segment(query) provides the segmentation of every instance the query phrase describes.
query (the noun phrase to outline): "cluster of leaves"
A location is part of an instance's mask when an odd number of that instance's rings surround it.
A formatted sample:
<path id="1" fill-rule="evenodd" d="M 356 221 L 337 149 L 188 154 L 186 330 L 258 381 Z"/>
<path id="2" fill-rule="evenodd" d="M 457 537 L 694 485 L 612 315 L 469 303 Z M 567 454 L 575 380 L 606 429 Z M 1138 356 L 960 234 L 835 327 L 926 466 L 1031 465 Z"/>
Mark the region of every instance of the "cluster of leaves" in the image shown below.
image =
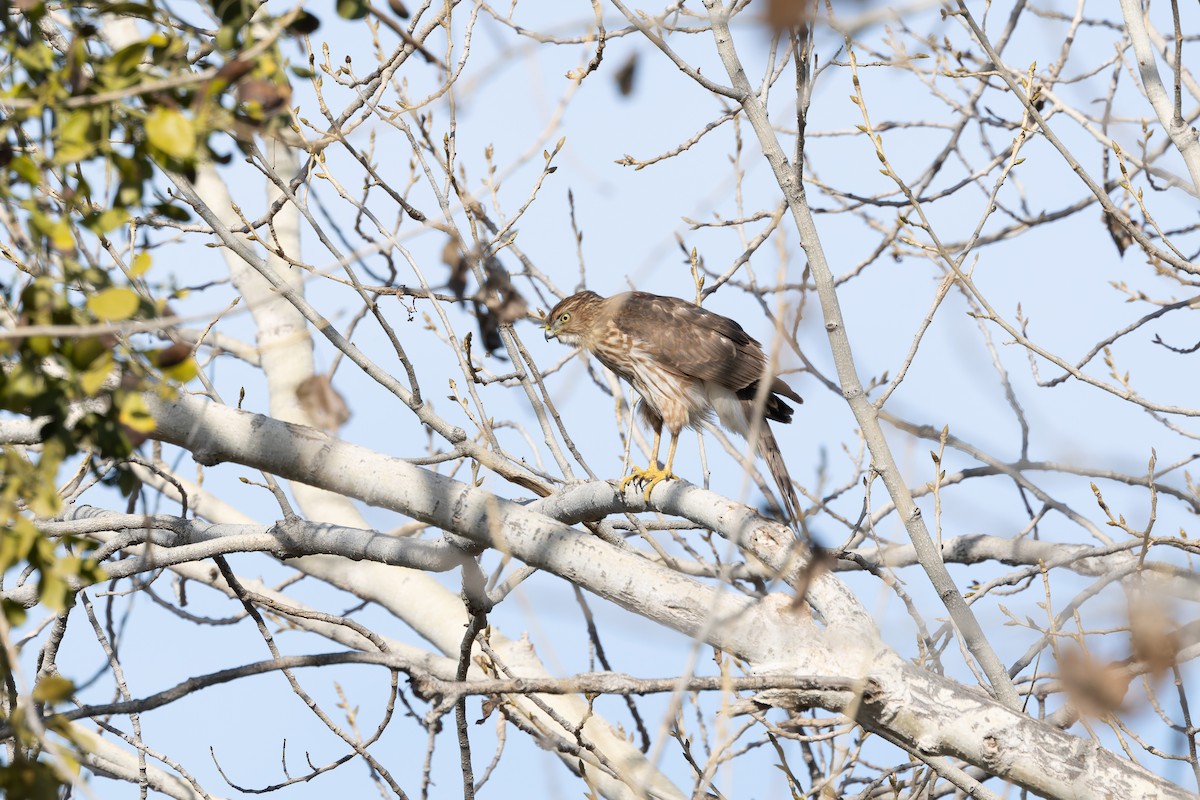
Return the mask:
<path id="1" fill-rule="evenodd" d="M 139 345 L 123 324 L 168 316 L 166 301 L 145 276 L 152 262 L 145 242 L 127 264 L 108 240 L 154 223 L 187 223 L 189 211 L 155 189 L 154 176 L 164 170 L 191 178 L 202 162 L 226 163 L 230 157 L 216 149 L 230 141 L 243 148 L 260 132 L 280 136 L 290 125 L 291 90 L 277 38 L 314 32 L 319 20 L 296 8 L 280 19 L 266 15 L 260 0 L 216 0 L 173 8 L 148 0 L 109 2 L 105 0 L 2 0 L 0 14 L 0 99 L 6 111 L 0 118 L 0 255 L 17 268 L 10 279 L 0 274 L 0 308 L 6 325 L 18 328 L 0 340 L 0 411 L 40 420 L 38 448 L 4 447 L 0 456 L 0 575 L 21 569 L 38 587 L 40 600 L 48 609 L 65 609 L 72 600 L 72 586 L 92 584 L 105 576 L 85 540 L 44 537 L 36 522 L 60 512 L 59 476 L 71 459 L 129 492 L 133 476 L 121 466 L 154 426 L 145 399 L 147 391 L 169 392 L 198 372 L 189 347 L 181 343 L 159 350 Z M 0 765 L 0 794 L 15 797 L 55 797 L 77 766 L 69 753 L 60 753 L 55 767 L 39 757 L 46 743 L 33 733 L 12 693 L 11 671 L 0 648 L 0 683 L 11 690 L 0 710 L 0 725 L 15 737 L 14 759 Z M 68 700 L 74 685 L 52 674 L 39 680 L 32 701 L 41 705 Z M 365 0 L 340 0 L 336 11 L 345 18 L 359 19 L 371 10 Z M 23 622 L 24 609 L 6 602 L 2 609 L 10 626 Z"/>
<path id="2" fill-rule="evenodd" d="M 58 514 L 61 501 L 55 479 L 65 460 L 84 450 L 93 468 L 98 460 L 121 462 L 154 426 L 143 394 L 152 387 L 170 390 L 158 376 L 185 382 L 196 374 L 196 364 L 186 345 L 137 353 L 122 347 L 112 333 L 80 334 L 97 328 L 96 322 L 156 316 L 159 310 L 131 288 L 111 286 L 88 295 L 86 301 L 74 306 L 58 281 L 44 275 L 28 281 L 15 304 L 18 326 L 30 334 L 0 341 L 0 409 L 39 420 L 41 445 L 36 455 L 8 446 L 0 456 L 5 483 L 0 495 L 0 572 L 25 562 L 37 573 L 40 600 L 51 609 L 62 609 L 69 598 L 68 577 L 86 584 L 103 578 L 95 562 L 73 554 L 70 542 L 65 556 L 60 556 L 55 543 L 39 535 L 35 524 L 23 511 L 39 519 Z M 124 491 L 131 489 L 129 472 L 119 470 L 111 474 Z M 4 607 L 10 623 L 19 623 L 24 615 L 19 607 L 9 604 Z M 68 285 L 105 282 L 75 275 Z M 134 272 L 150 265 L 146 254 L 135 260 Z"/>
<path id="3" fill-rule="evenodd" d="M 261 99 L 245 103 L 230 89 L 243 80 L 274 85 L 268 110 L 278 113 L 291 93 L 273 49 L 265 46 L 253 63 L 240 59 L 252 6 L 247 0 L 218 0 L 214 4 L 221 25 L 214 37 L 182 35 L 189 27 L 174 23 L 151 3 L 65 3 L 54 20 L 47 18 L 47 3 L 26 1 L 23 16 L 5 16 L 1 48 L 13 68 L 0 74 L 0 91 L 12 112 L 0 122 L 0 189 L 8 202 L 15 202 L 26 212 L 31 238 L 44 239 L 56 254 L 71 254 L 77 243 L 71 224 L 76 220 L 96 235 L 106 235 L 143 209 L 185 222 L 186 212 L 169 202 L 144 202 L 145 190 L 156 165 L 187 175 L 201 158 L 223 158 L 208 146 L 211 133 L 229 129 L 234 116 L 261 122 L 264 116 Z M 134 24 L 144 36 L 113 50 L 96 34 L 115 19 Z M 91 185 L 99 164 L 106 178 L 116 172 L 115 191 L 111 197 L 98 197 Z"/>
<path id="4" fill-rule="evenodd" d="M 37 575 L 42 602 L 59 609 L 70 598 L 63 578 L 73 575 L 86 583 L 99 577 L 98 567 L 84 558 L 58 556 L 58 547 L 41 537 L 27 515 L 46 518 L 59 510 L 55 479 L 65 460 L 83 451 L 90 459 L 119 464 L 154 426 L 144 399 L 145 390 L 192 378 L 196 367 L 187 349 L 145 350 L 103 328 L 103 324 L 161 317 L 166 307 L 143 278 L 151 259 L 145 250 L 123 265 L 107 238 L 140 216 L 187 222 L 188 212 L 164 196 L 149 194 L 156 168 L 187 175 L 204 159 L 224 160 L 208 143 L 215 132 L 229 130 L 238 120 L 260 125 L 280 117 L 291 94 L 273 38 L 256 42 L 254 30 L 278 36 L 284 23 L 264 18 L 257 29 L 248 23 L 260 4 L 249 0 L 213 0 L 205 19 L 215 30 L 173 17 L 152 2 L 44 2 L 18 0 L 0 5 L 0 48 L 9 67 L 0 72 L 0 94 L 8 113 L 0 119 L 0 203 L 6 211 L 7 244 L 0 244 L 0 255 L 18 268 L 11 281 L 0 280 L 8 321 L 32 333 L 0 341 L 0 410 L 44 420 L 37 459 L 11 448 L 3 452 L 4 487 L 0 494 L 0 573 L 26 562 Z M 290 23 L 311 31 L 313 20 L 293 11 Z M 128 42 L 113 48 L 113 30 L 123 31 Z M 123 490 L 131 488 L 129 475 L 117 472 Z M 18 621 L 19 611 L 6 607 L 11 622 Z"/>
<path id="5" fill-rule="evenodd" d="M 88 734 L 57 715 L 47 715 L 44 720 L 44 728 L 58 734 L 73 746 L 73 751 L 56 744 L 56 763 L 50 764 L 37 757 L 44 743 L 34 736 L 26 718 L 26 708 L 16 707 L 4 722 L 12 732 L 15 743 L 12 763 L 0 766 L 0 796 L 30 800 L 56 800 L 63 796 L 63 786 L 77 778 L 80 770 L 78 754 L 88 751 Z M 76 689 L 74 682 L 58 674 L 48 674 L 41 677 L 31 693 L 30 700 L 39 708 L 69 702 Z M 0 653 L 0 669 L 9 670 Z"/>
<path id="6" fill-rule="evenodd" d="M 282 22 L 251 17 L 262 4 L 248 0 L 213 0 L 193 21 L 176 18 L 153 2 L 9 0 L 0 4 L 0 97 L 6 112 L 0 119 L 0 256 L 15 267 L 7 277 L 0 273 L 0 305 L 8 335 L 0 339 L 0 411 L 39 421 L 38 447 L 0 449 L 0 575 L 22 570 L 24 580 L 35 582 L 42 605 L 58 611 L 71 605 L 73 587 L 103 581 L 104 573 L 86 540 L 43 536 L 37 522 L 61 510 L 58 482 L 65 466 L 76 463 L 130 491 L 133 475 L 120 467 L 154 426 L 145 398 L 148 391 L 171 392 L 198 371 L 188 345 L 154 349 L 127 335 L 126 323 L 160 319 L 170 312 L 145 275 L 152 263 L 145 242 L 126 264 L 108 239 L 149 219 L 186 223 L 189 212 L 153 189 L 159 169 L 191 177 L 202 160 L 227 161 L 210 143 L 218 133 L 249 125 L 249 135 L 268 124 L 285 125 L 290 89 L 273 37 L 284 31 Z M 8 658 L 0 648 L 0 685 L 6 688 L 0 724 L 12 737 L 11 761 L 0 764 L 0 794 L 13 797 L 56 797 L 78 763 L 65 749 L 49 761 L 42 756 L 47 743 L 26 718 L 28 705 L 17 702 Z M 41 677 L 30 701 L 36 706 L 65 701 L 74 690 L 70 680 L 53 675 Z M 6 601 L 2 608 L 9 626 L 23 623 L 25 609 Z M 293 11 L 289 19 L 298 31 L 312 30 L 314 19 Z"/>

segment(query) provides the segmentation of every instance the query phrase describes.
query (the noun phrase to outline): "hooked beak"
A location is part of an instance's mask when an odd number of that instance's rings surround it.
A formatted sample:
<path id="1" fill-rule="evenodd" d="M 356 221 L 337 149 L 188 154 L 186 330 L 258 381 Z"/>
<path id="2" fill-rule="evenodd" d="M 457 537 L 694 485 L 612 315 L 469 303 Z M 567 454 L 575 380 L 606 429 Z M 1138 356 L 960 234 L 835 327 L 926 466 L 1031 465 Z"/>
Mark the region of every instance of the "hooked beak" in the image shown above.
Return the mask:
<path id="1" fill-rule="evenodd" d="M 553 338 L 556 338 L 555 334 L 552 331 L 549 324 L 542 325 L 544 332 L 544 337 L 546 341 L 548 341 Z"/>

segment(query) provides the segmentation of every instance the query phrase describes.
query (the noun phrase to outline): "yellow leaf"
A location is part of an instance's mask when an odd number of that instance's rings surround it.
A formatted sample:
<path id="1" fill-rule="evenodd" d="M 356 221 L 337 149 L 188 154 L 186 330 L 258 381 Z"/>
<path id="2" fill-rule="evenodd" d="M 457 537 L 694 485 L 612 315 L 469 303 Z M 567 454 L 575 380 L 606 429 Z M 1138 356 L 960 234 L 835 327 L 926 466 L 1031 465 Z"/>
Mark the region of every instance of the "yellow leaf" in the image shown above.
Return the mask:
<path id="1" fill-rule="evenodd" d="M 138 433 L 147 434 L 155 429 L 155 422 L 142 395 L 138 394 L 131 394 L 126 396 L 120 405 L 119 422 Z"/>
<path id="2" fill-rule="evenodd" d="M 56 703 L 68 700 L 75 689 L 74 682 L 60 675 L 49 674 L 42 677 L 34 687 L 32 694 L 34 700 L 43 703 Z"/>
<path id="3" fill-rule="evenodd" d="M 74 251 L 75 247 L 75 239 L 71 232 L 69 223 L 64 219 L 59 219 L 50 226 L 48 233 L 51 245 L 55 250 L 61 253 L 70 253 Z"/>
<path id="4" fill-rule="evenodd" d="M 137 311 L 140 301 L 138 295 L 129 288 L 111 287 L 91 296 L 86 303 L 87 308 L 98 318 L 105 321 L 118 321 L 129 319 Z"/>
<path id="5" fill-rule="evenodd" d="M 57 576 L 43 572 L 38 583 L 38 591 L 39 601 L 49 609 L 55 611 L 62 611 L 65 607 L 70 590 L 65 581 Z"/>
<path id="6" fill-rule="evenodd" d="M 162 369 L 163 375 L 181 384 L 189 381 L 198 375 L 199 369 L 198 364 L 194 358 L 190 357 L 178 363 Z"/>
<path id="7" fill-rule="evenodd" d="M 58 127 L 58 138 L 55 155 L 56 163 L 63 164 L 83 160 L 89 157 L 95 150 L 94 136 L 89 135 L 92 122 L 91 111 L 76 110 L 62 118 Z"/>
<path id="8" fill-rule="evenodd" d="M 30 158 L 26 156 L 18 156 L 13 158 L 9 165 L 11 170 L 24 181 L 32 186 L 38 186 L 41 182 L 41 173 L 36 163 Z"/>
<path id="9" fill-rule="evenodd" d="M 105 234 L 126 223 L 130 218 L 129 212 L 121 208 L 114 208 L 86 217 L 84 223 L 92 230 L 100 234 Z"/>
<path id="10" fill-rule="evenodd" d="M 28 508 L 38 518 L 45 519 L 55 516 L 61 511 L 62 505 L 61 498 L 51 485 L 45 490 L 40 489 L 33 497 L 27 498 Z"/>
<path id="11" fill-rule="evenodd" d="M 59 129 L 61 138 L 70 141 L 84 141 L 88 139 L 88 131 L 91 124 L 91 112 L 83 110 L 77 110 L 69 113 L 60 123 Z"/>
<path id="12" fill-rule="evenodd" d="M 27 517 L 17 516 L 12 527 L 0 540 L 0 567 L 6 569 L 19 561 L 27 559 L 29 554 L 37 540 L 39 533 L 36 527 Z"/>
<path id="13" fill-rule="evenodd" d="M 143 251 L 137 254 L 132 261 L 131 270 L 131 274 L 136 277 L 140 276 L 146 272 L 150 267 L 153 260 L 148 252 Z"/>
<path id="14" fill-rule="evenodd" d="M 47 336 L 34 336 L 28 338 L 26 343 L 30 350 L 37 355 L 43 357 L 49 356 L 54 350 L 54 342 L 52 338 Z"/>
<path id="15" fill-rule="evenodd" d="M 80 386 L 87 396 L 95 396 L 100 390 L 111 373 L 113 360 L 111 353 L 106 353 L 94 363 L 91 368 L 81 374 L 79 380 Z"/>
<path id="16" fill-rule="evenodd" d="M 155 109 L 147 118 L 144 127 L 148 141 L 152 146 L 168 156 L 180 160 L 188 160 L 194 156 L 197 148 L 197 139 L 194 123 L 180 112 L 160 107 Z"/>

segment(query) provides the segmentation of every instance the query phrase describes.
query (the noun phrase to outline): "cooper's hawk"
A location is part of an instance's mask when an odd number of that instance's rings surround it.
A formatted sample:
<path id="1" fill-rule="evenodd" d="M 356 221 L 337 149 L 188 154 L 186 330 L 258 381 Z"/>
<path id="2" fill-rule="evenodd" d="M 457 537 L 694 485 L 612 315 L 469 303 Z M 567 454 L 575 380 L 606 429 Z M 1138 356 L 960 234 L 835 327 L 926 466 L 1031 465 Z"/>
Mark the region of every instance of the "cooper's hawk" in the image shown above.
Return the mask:
<path id="1" fill-rule="evenodd" d="M 654 432 L 653 455 L 649 468 L 637 468 L 621 482 L 622 489 L 635 478 L 645 482 L 645 498 L 658 483 L 674 476 L 671 471 L 679 435 L 684 427 L 696 428 L 715 413 L 723 426 L 749 439 L 752 435 L 781 493 L 790 519 L 799 521 L 799 503 L 778 445 L 766 420 L 789 423 L 794 411 L 779 395 L 800 403 L 803 399 L 780 379 L 769 374 L 762 346 L 735 321 L 680 299 L 641 292 L 628 292 L 606 298 L 585 290 L 560 301 L 545 319 L 545 336 L 588 351 L 609 369 L 632 384 L 641 397 L 637 410 Z M 663 424 L 671 434 L 665 468 L 656 466 Z M 771 381 L 759 398 L 761 381 Z"/>

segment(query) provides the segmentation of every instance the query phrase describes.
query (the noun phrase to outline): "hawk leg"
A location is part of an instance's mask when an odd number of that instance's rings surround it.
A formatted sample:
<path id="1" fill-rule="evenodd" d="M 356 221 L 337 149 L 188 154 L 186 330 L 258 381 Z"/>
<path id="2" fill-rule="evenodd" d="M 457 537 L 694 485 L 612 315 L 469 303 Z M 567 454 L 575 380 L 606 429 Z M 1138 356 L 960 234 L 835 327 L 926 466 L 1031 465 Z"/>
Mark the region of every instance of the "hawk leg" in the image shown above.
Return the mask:
<path id="1" fill-rule="evenodd" d="M 623 478 L 619 486 L 622 493 L 630 482 L 637 480 L 646 484 L 642 495 L 647 502 L 653 489 L 661 481 L 677 478 L 671 471 L 673 460 L 677 446 L 678 434 L 672 433 L 665 466 L 661 470 L 657 465 L 657 459 L 661 438 L 661 430 L 655 432 L 652 456 L 650 466 L 644 469 L 637 467 L 632 467 L 630 475 Z"/>

